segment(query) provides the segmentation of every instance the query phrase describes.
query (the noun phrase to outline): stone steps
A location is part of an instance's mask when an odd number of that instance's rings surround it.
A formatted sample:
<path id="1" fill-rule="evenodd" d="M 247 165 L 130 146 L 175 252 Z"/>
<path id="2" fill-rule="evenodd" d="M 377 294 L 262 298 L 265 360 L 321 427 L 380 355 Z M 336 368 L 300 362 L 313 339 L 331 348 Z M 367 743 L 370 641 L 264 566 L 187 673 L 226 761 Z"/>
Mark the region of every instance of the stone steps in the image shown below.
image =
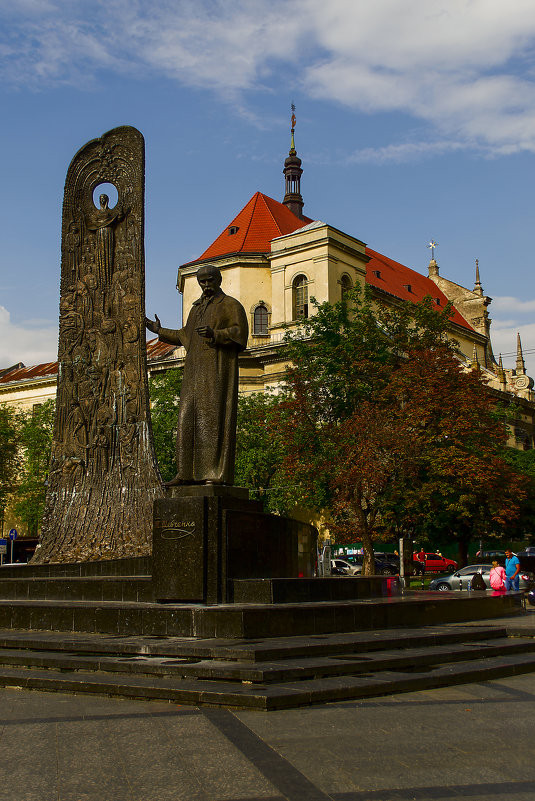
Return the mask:
<path id="1" fill-rule="evenodd" d="M 257 640 L 199 639 L 188 637 L 134 636 L 95 634 L 60 631 L 0 630 L 0 649 L 26 649 L 38 651 L 69 651 L 81 655 L 106 654 L 127 656 L 144 655 L 206 659 L 220 658 L 229 661 L 260 663 L 270 661 L 349 654 L 354 652 L 367 653 L 379 650 L 409 649 L 430 646 L 506 638 L 508 628 L 497 625 L 463 625 L 429 626 L 395 630 L 357 631 L 345 633 L 304 636 L 289 636 Z"/>
<path id="2" fill-rule="evenodd" d="M 309 704 L 370 697 L 478 681 L 535 671 L 535 638 L 508 638 L 503 628 L 440 626 L 429 630 L 412 630 L 401 633 L 388 631 L 333 635 L 322 638 L 283 638 L 275 642 L 190 641 L 179 638 L 116 638 L 88 635 L 77 637 L 59 632 L 37 635 L 31 632 L 0 632 L 0 686 L 55 691 L 103 694 L 130 698 L 166 700 L 180 704 L 236 707 L 265 710 L 288 708 Z M 261 655 L 261 659 L 247 658 L 246 654 Z"/>
<path id="3" fill-rule="evenodd" d="M 90 576 L 79 577 L 66 575 L 57 577 L 37 576 L 27 578 L 7 577 L 0 580 L 0 600 L 26 600 L 30 601 L 45 600 L 72 601 L 72 600 L 97 602 L 106 601 L 133 602 L 154 602 L 154 594 L 151 576 Z"/>
<path id="4" fill-rule="evenodd" d="M 215 681 L 235 681 L 268 684 L 333 676 L 351 675 L 389 670 L 411 670 L 416 663 L 419 668 L 440 664 L 535 651 L 535 640 L 518 639 L 496 644 L 491 641 L 463 643 L 457 646 L 447 645 L 400 651 L 382 651 L 377 655 L 347 654 L 342 656 L 314 657 L 262 663 L 251 665 L 220 660 L 196 659 L 192 657 L 167 657 L 144 655 L 95 655 L 81 655 L 74 652 L 53 653 L 27 650 L 21 652 L 10 649 L 0 649 L 0 667 L 14 667 L 39 668 L 48 670 L 89 671 L 183 678 L 207 679 Z"/>

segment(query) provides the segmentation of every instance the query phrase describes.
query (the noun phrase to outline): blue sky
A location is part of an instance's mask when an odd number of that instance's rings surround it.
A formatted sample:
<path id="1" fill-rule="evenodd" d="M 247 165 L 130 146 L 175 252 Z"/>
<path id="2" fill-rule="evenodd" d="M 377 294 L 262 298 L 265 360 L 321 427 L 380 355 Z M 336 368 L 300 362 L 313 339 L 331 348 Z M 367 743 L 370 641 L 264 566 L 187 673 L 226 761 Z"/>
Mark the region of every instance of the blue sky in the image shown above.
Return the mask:
<path id="1" fill-rule="evenodd" d="M 517 330 L 521 332 L 528 368 L 535 374 L 535 283 L 532 236 L 535 208 L 535 8 L 533 0 L 339 0 L 163 0 L 142 3 L 134 0 L 10 0 L 0 0 L 0 141 L 2 157 L 0 307 L 0 368 L 21 361 L 29 365 L 56 358 L 61 214 L 65 173 L 74 153 L 89 140 L 120 124 L 134 125 L 146 139 L 146 267 L 147 311 L 171 326 L 178 322 L 179 297 L 174 288 L 178 265 L 198 257 L 257 190 L 283 200 L 282 163 L 288 151 L 290 103 L 297 105 L 296 145 L 303 164 L 302 189 L 306 214 L 348 232 L 385 254 L 425 274 L 430 255 L 427 244 L 434 237 L 441 274 L 465 286 L 473 286 L 475 258 L 479 260 L 484 291 L 492 297 L 493 341 L 496 353 L 503 352 L 506 366 L 513 366 Z"/>

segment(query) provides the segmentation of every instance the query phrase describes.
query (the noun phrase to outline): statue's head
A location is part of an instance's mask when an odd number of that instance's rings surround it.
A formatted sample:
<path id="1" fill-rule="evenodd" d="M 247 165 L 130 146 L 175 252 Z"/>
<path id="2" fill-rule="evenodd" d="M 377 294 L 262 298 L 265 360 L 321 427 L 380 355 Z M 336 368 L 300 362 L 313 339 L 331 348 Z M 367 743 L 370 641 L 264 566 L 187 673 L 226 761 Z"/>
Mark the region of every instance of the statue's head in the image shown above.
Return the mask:
<path id="1" fill-rule="evenodd" d="M 213 295 L 219 288 L 222 281 L 222 277 L 219 268 L 214 265 L 203 265 L 198 270 L 196 276 L 204 295 L 209 296 Z"/>
<path id="2" fill-rule="evenodd" d="M 109 199 L 108 195 L 104 194 L 99 195 L 99 200 L 101 209 L 107 209 L 108 207 Z"/>

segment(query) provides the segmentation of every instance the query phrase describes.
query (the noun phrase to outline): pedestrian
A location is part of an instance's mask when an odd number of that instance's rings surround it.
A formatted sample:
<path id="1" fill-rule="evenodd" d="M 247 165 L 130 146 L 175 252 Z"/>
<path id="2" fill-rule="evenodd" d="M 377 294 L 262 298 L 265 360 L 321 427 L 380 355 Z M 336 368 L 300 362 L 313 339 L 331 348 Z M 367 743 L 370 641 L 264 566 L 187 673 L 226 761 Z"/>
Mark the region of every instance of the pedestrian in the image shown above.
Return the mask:
<path id="1" fill-rule="evenodd" d="M 508 547 L 505 551 L 506 558 L 505 563 L 505 571 L 506 575 L 505 582 L 505 587 L 507 591 L 513 590 L 518 591 L 519 589 L 519 584 L 520 564 L 517 556 L 513 555 L 512 550 Z"/>
<path id="2" fill-rule="evenodd" d="M 500 591 L 505 591 L 505 583 L 506 573 L 504 567 L 498 563 L 496 559 L 492 561 L 492 567 L 490 571 L 489 581 L 491 586 L 493 590 Z"/>

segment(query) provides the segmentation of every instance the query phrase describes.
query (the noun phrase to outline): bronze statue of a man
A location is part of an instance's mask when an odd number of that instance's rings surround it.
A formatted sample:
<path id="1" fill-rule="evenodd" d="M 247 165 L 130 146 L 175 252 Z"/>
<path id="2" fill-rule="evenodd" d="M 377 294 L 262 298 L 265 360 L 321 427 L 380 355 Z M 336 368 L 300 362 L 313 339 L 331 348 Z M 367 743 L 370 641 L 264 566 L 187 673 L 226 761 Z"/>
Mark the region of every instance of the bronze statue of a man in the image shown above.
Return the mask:
<path id="1" fill-rule="evenodd" d="M 222 279 L 219 269 L 213 265 L 203 265 L 197 272 L 197 280 L 202 290 L 202 296 L 193 303 L 185 327 L 179 330 L 163 329 L 157 316 L 154 321 L 146 319 L 146 327 L 166 343 L 184 346 L 187 351 L 180 400 L 176 445 L 177 475 L 167 486 L 198 483 L 233 485 L 234 475 L 238 386 L 238 354 L 247 346 L 248 324 L 245 310 L 239 301 L 224 294 L 220 287 Z"/>

